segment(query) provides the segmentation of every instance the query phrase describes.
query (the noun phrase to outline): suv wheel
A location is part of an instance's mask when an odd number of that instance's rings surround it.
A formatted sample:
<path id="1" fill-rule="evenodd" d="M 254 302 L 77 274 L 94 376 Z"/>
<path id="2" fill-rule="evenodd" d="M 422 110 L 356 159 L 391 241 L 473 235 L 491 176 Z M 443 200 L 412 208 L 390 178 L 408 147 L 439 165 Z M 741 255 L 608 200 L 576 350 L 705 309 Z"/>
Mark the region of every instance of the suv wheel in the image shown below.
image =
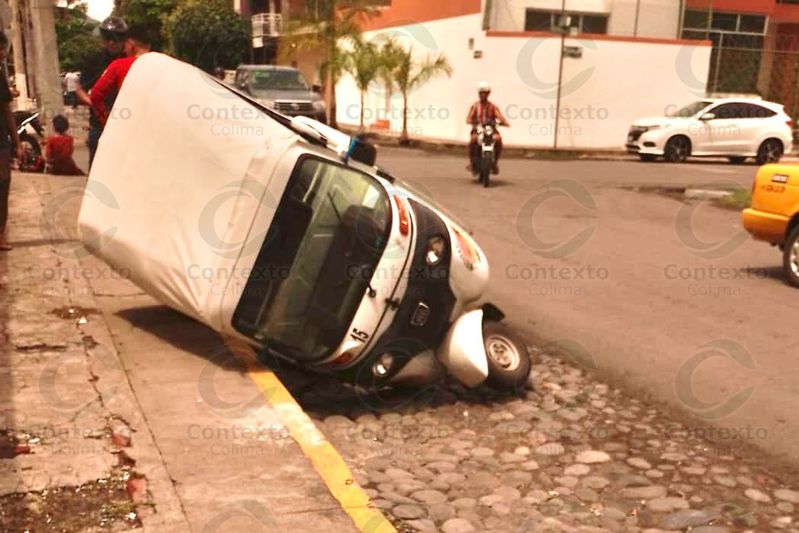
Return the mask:
<path id="1" fill-rule="evenodd" d="M 758 150 L 757 158 L 756 160 L 759 165 L 762 165 L 779 162 L 783 155 L 784 151 L 782 142 L 777 139 L 768 139 L 762 143 Z"/>
<path id="2" fill-rule="evenodd" d="M 686 137 L 681 135 L 670 138 L 666 145 L 664 152 L 665 160 L 668 162 L 677 163 L 684 162 L 691 153 L 691 141 Z"/>

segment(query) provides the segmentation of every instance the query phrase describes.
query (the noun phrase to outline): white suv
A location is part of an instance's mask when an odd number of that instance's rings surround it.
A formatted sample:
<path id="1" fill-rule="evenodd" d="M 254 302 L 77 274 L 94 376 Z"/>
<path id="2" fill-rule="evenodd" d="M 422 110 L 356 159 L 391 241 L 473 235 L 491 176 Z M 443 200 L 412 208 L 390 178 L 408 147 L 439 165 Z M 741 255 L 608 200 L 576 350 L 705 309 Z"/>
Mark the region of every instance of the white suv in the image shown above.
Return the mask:
<path id="1" fill-rule="evenodd" d="M 726 98 L 722 99 L 706 99 L 692 103 L 664 117 L 642 119 L 635 122 L 629 131 L 626 147 L 628 152 L 638 154 L 642 161 L 652 161 L 661 155 L 668 162 L 682 162 L 689 156 L 726 156 L 732 163 L 742 163 L 747 157 L 755 157 L 758 164 L 774 163 L 779 161 L 783 154 L 791 150 L 793 140 L 792 121 L 780 104 L 749 98 Z"/>

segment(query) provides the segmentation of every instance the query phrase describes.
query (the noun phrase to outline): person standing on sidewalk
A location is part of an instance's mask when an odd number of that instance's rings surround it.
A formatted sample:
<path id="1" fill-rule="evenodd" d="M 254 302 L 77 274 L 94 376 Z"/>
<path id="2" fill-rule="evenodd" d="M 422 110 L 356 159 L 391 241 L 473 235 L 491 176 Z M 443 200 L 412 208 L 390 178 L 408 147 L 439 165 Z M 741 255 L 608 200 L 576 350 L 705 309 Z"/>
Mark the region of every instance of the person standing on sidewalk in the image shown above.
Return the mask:
<path id="1" fill-rule="evenodd" d="M 11 107 L 12 98 L 5 69 L 0 67 L 0 119 L 0 252 L 8 251 L 12 249 L 6 238 L 11 177 L 11 150 L 12 146 L 16 147 L 17 157 L 22 158 L 24 154 L 20 142 L 15 121 Z M 0 63 L 4 63 L 7 57 L 9 43 L 6 34 L 0 29 Z"/>
<path id="2" fill-rule="evenodd" d="M 76 90 L 78 102 L 91 108 L 91 102 L 88 92 L 107 68 L 114 60 L 125 57 L 123 48 L 127 37 L 128 26 L 121 17 L 112 16 L 105 19 L 101 24 L 99 29 L 102 41 L 102 49 L 87 59 L 80 69 L 80 82 Z M 92 110 L 90 115 L 88 143 L 89 153 L 89 167 L 91 167 L 97 147 L 98 141 L 102 131 L 102 124 Z M 113 104 L 116 94 L 110 93 L 105 104 L 109 109 Z"/>
<path id="3" fill-rule="evenodd" d="M 134 62 L 142 55 L 149 52 L 151 48 L 151 41 L 147 27 L 139 25 L 129 27 L 124 47 L 127 57 L 114 60 L 102 74 L 92 88 L 90 92 L 90 99 L 93 111 L 98 118 L 103 128 L 112 108 L 106 105 L 109 94 L 118 94 L 123 82 Z"/>
<path id="4" fill-rule="evenodd" d="M 76 92 L 80 84 L 80 74 L 75 71 L 69 71 L 65 76 L 66 104 L 70 106 L 74 109 L 77 107 L 77 99 Z"/>

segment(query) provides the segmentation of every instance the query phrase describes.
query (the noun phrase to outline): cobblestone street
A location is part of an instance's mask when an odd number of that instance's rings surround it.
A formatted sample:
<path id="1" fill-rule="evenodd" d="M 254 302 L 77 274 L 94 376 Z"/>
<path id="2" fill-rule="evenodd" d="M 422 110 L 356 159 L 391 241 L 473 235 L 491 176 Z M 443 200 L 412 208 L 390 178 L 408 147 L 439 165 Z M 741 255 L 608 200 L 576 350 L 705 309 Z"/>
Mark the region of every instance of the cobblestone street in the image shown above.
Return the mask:
<path id="1" fill-rule="evenodd" d="M 536 391 L 527 392 L 524 398 L 501 398 L 448 386 L 405 395 L 361 396 L 348 391 L 333 382 L 318 382 L 299 399 L 350 464 L 376 505 L 385 511 L 402 531 L 442 531 L 446 533 L 556 531 L 690 531 L 700 533 L 722 533 L 728 531 L 795 531 L 799 495 L 795 474 L 760 462 L 739 437 L 728 432 L 682 425 L 650 406 L 592 378 L 573 365 L 538 350 L 540 362 L 535 368 Z M 296 380 L 295 392 L 309 388 L 306 379 L 285 371 L 282 376 L 290 386 Z M 749 438 L 765 437 L 763 428 L 747 428 Z"/>

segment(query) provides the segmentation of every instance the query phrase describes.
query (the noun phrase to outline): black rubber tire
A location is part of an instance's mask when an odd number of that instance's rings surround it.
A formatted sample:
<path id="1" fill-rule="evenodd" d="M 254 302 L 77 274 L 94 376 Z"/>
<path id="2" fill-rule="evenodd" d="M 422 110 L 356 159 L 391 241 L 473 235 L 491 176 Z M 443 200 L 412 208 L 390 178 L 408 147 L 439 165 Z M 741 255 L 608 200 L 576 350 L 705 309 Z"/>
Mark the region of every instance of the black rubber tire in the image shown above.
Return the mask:
<path id="1" fill-rule="evenodd" d="M 683 135 L 677 135 L 669 139 L 664 149 L 664 158 L 667 162 L 674 163 L 683 163 L 691 153 L 691 143 L 689 138 Z M 682 143 L 687 143 L 687 146 L 683 146 Z"/>
<path id="2" fill-rule="evenodd" d="M 493 157 L 484 155 L 481 159 L 480 166 L 480 181 L 485 188 L 489 187 L 490 183 L 490 179 L 491 173 L 493 166 Z"/>
<path id="3" fill-rule="evenodd" d="M 746 157 L 738 156 L 732 156 L 727 158 L 731 164 L 734 164 L 739 165 L 744 163 L 745 162 L 747 158 Z"/>
<path id="4" fill-rule="evenodd" d="M 532 368 L 532 361 L 526 344 L 508 327 L 502 323 L 489 320 L 484 320 L 482 329 L 488 365 L 488 376 L 486 380 L 486 386 L 501 392 L 519 393 L 526 389 Z M 501 365 L 490 356 L 490 345 L 498 340 L 514 349 L 517 356 L 512 367 L 506 367 Z"/>
<path id="5" fill-rule="evenodd" d="M 657 156 L 656 155 L 648 154 L 639 154 L 639 159 L 643 162 L 653 162 L 657 160 Z"/>
<path id="6" fill-rule="evenodd" d="M 799 225 L 792 229 L 787 238 L 783 248 L 783 266 L 785 278 L 788 284 L 792 285 L 794 287 L 799 288 L 799 271 L 795 271 L 791 264 L 792 260 L 791 256 L 794 248 L 799 240 Z"/>
<path id="7" fill-rule="evenodd" d="M 758 149 L 756 160 L 757 164 L 761 166 L 767 164 L 778 163 L 784 154 L 784 147 L 782 142 L 778 139 L 771 138 L 773 139 L 768 139 L 763 142 Z"/>

